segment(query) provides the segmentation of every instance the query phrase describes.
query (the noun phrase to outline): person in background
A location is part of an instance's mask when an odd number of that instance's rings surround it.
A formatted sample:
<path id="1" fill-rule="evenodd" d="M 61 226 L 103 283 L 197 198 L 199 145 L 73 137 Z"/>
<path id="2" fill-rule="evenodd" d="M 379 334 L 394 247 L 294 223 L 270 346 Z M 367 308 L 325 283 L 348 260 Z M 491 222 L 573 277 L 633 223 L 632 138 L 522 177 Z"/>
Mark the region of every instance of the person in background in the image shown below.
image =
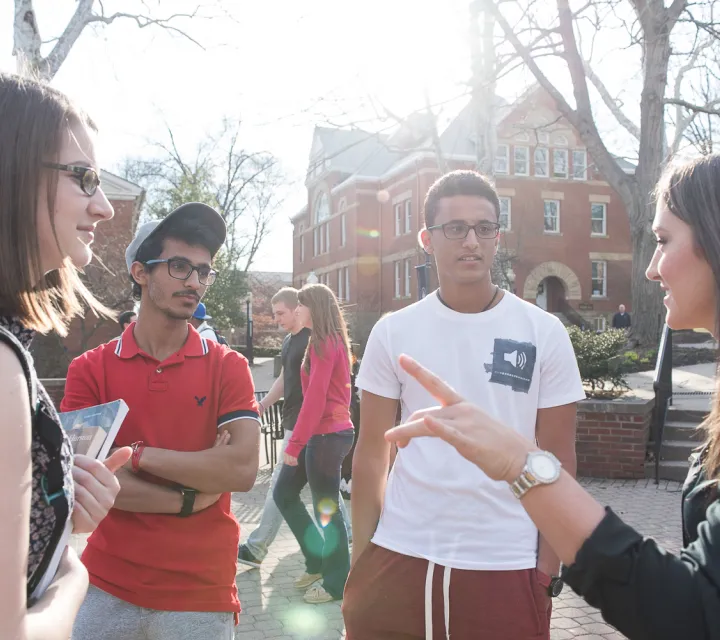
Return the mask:
<path id="1" fill-rule="evenodd" d="M 612 320 L 612 328 L 617 329 L 626 329 L 631 327 L 631 318 L 630 314 L 626 312 L 626 308 L 624 304 L 620 304 L 618 308 L 618 312 L 615 313 Z"/>
<path id="2" fill-rule="evenodd" d="M 303 403 L 303 395 L 301 379 L 301 367 L 311 333 L 302 323 L 296 312 L 298 304 L 298 291 L 291 287 L 283 287 L 272 297 L 271 302 L 274 319 L 282 330 L 289 332 L 283 341 L 281 352 L 282 370 L 267 394 L 258 402 L 261 415 L 282 398 L 282 424 L 284 431 L 284 437 L 278 452 L 279 459 L 274 469 L 259 525 L 250 535 L 245 543 L 240 545 L 238 553 L 238 562 L 256 568 L 260 567 L 283 522 L 283 518 L 273 499 L 273 491 L 282 467 L 285 449 L 290 439 Z M 347 513 L 344 501 L 340 500 L 340 506 L 347 520 Z"/>
<path id="3" fill-rule="evenodd" d="M 283 457 L 283 465 L 274 490 L 274 501 L 297 540 L 305 559 L 306 572 L 293 583 L 296 588 L 306 591 L 303 599 L 312 605 L 342 598 L 349 569 L 349 552 L 347 527 L 340 503 L 341 466 L 353 443 L 353 427 L 350 416 L 350 379 L 351 355 L 346 324 L 337 300 L 331 289 L 321 283 L 303 286 L 298 295 L 297 313 L 302 325 L 312 331 L 302 364 L 301 377 L 304 400 Z M 320 532 L 300 498 L 300 493 L 307 483 L 310 487 L 316 521 L 323 527 Z"/>
<path id="4" fill-rule="evenodd" d="M 118 323 L 121 329 L 121 333 L 125 331 L 125 329 L 133 323 L 137 321 L 137 313 L 133 310 L 129 310 L 120 314 L 118 318 Z"/>
<path id="5" fill-rule="evenodd" d="M 215 330 L 207 322 L 213 318 L 208 313 L 204 303 L 200 302 L 197 307 L 190 320 L 190 322 L 200 335 L 202 337 L 218 343 L 218 338 Z"/>
<path id="6" fill-rule="evenodd" d="M 115 506 L 88 541 L 82 559 L 90 575 L 90 588 L 74 624 L 72 640 L 166 640 L 171 637 L 192 640 L 232 640 L 240 608 L 235 580 L 239 527 L 231 509 L 231 492 L 250 491 L 256 479 L 259 454 L 259 419 L 249 365 L 243 356 L 199 335 L 189 321 L 199 302 L 218 275 L 211 263 L 225 240 L 226 226 L 220 214 L 202 203 L 186 203 L 161 220 L 142 224 L 124 254 L 135 300 L 140 301 L 138 320 L 120 338 L 77 357 L 69 366 L 62 408 L 69 411 L 124 398 L 130 410 L 117 436 L 116 444 L 133 444 L 132 463 L 118 473 L 121 487 Z"/>
<path id="7" fill-rule="evenodd" d="M 60 547 L 63 532 L 70 519 L 75 533 L 90 533 L 106 515 L 120 488 L 113 471 L 129 461 L 130 448 L 119 449 L 103 463 L 80 455 L 73 457 L 72 448 L 52 402 L 38 379 L 29 349 L 34 332 L 66 334 L 69 321 L 86 307 L 110 318 L 113 314 L 95 299 L 80 281 L 78 270 L 90 264 L 95 227 L 113 218 L 113 209 L 101 188 L 95 150 L 96 127 L 91 119 L 58 90 L 26 78 L 0 73 L 0 294 L 0 398 L 3 445 L 0 451 L 0 481 L 6 492 L 0 504 L 0 621 L 2 638 L 30 640 L 67 640 L 87 589 L 88 574 L 72 547 Z M 61 556 L 52 584 L 42 595 L 36 591 L 53 559 Z"/>
<path id="8" fill-rule="evenodd" d="M 494 481 L 509 488 L 564 564 L 563 579 L 591 605 L 600 609 L 603 618 L 631 640 L 720 640 L 720 435 L 720 393 L 716 393 L 710 414 L 704 424 L 706 440 L 694 453 L 682 493 L 683 548 L 676 557 L 622 521 L 610 508 L 605 508 L 580 486 L 542 446 L 512 429 L 450 388 L 444 381 L 405 356 L 400 363 L 414 384 L 419 384 L 443 406 L 410 416 L 408 423 L 386 433 L 386 438 L 404 447 L 410 439 L 442 438 Z M 717 339 L 720 334 L 720 155 L 711 155 L 666 170 L 656 190 L 656 212 L 652 228 L 658 245 L 645 274 L 665 292 L 666 323 L 674 330 L 705 328 Z M 424 480 L 434 484 L 432 475 Z"/>

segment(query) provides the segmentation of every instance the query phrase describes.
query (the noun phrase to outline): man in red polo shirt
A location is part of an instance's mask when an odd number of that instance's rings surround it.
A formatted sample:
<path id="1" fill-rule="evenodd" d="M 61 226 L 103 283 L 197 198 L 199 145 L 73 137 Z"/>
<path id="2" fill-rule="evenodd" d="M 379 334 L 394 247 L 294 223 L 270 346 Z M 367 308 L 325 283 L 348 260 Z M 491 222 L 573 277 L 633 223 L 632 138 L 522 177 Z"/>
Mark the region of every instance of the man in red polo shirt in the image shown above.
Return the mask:
<path id="1" fill-rule="evenodd" d="M 252 378 L 246 358 L 228 348 L 201 337 L 188 322 L 206 290 L 216 278 L 211 261 L 225 239 L 225 225 L 218 213 L 206 205 L 191 203 L 178 208 L 162 221 L 143 224 L 125 253 L 135 298 L 141 302 L 137 322 L 126 329 L 120 339 L 99 347 L 75 359 L 69 368 L 62 410 L 69 411 L 123 398 L 130 408 L 114 445 L 134 445 L 131 463 L 117 474 L 122 488 L 113 508 L 89 540 L 82 558 L 90 575 L 91 587 L 74 625 L 72 640 L 168 640 L 181 637 L 193 640 L 231 640 L 240 608 L 235 581 L 239 527 L 231 511 L 231 491 L 247 491 L 253 486 L 258 469 L 259 425 Z"/>

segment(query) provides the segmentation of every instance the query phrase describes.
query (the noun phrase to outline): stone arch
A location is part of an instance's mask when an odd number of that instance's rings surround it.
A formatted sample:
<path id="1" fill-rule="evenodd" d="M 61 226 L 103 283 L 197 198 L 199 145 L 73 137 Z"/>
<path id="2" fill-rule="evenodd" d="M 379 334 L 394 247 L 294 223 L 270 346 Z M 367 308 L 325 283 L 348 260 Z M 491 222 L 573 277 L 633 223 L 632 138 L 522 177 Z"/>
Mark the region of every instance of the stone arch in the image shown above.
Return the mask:
<path id="1" fill-rule="evenodd" d="M 567 300 L 582 300 L 580 281 L 574 272 L 567 266 L 559 262 L 552 261 L 543 263 L 534 268 L 525 280 L 523 291 L 523 298 L 527 300 L 536 300 L 538 285 L 546 278 L 552 276 L 557 277 L 565 286 Z"/>

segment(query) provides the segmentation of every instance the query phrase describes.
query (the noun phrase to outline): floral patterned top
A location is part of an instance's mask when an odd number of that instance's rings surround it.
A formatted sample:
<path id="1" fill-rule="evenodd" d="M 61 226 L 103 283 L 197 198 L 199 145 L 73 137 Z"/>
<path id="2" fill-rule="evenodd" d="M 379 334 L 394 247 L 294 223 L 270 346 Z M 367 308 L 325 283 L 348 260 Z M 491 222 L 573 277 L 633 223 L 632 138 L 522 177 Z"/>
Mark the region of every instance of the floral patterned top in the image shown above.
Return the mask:
<path id="1" fill-rule="evenodd" d="M 17 319 L 0 315 L 0 339 L 14 350 L 23 365 L 32 399 L 34 388 L 36 405 L 32 407 L 32 485 L 28 566 L 27 577 L 28 583 L 28 600 L 44 572 L 61 537 L 67 521 L 71 516 L 74 503 L 74 488 L 72 474 L 72 447 L 60 423 L 58 415 L 46 391 L 37 379 L 33 361 L 29 348 L 34 332 L 25 328 Z M 14 337 L 14 341 L 6 335 Z"/>

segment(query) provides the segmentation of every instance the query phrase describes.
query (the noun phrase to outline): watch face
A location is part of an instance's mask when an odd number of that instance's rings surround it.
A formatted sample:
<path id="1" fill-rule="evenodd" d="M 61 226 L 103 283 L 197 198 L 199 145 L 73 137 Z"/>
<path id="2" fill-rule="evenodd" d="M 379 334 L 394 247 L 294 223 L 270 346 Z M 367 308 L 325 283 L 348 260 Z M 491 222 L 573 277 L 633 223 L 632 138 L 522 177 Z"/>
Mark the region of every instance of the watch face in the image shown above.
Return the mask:
<path id="1" fill-rule="evenodd" d="M 555 481 L 559 474 L 559 464 L 555 459 L 545 452 L 539 452 L 531 457 L 528 464 L 533 475 L 541 482 L 547 483 Z"/>

